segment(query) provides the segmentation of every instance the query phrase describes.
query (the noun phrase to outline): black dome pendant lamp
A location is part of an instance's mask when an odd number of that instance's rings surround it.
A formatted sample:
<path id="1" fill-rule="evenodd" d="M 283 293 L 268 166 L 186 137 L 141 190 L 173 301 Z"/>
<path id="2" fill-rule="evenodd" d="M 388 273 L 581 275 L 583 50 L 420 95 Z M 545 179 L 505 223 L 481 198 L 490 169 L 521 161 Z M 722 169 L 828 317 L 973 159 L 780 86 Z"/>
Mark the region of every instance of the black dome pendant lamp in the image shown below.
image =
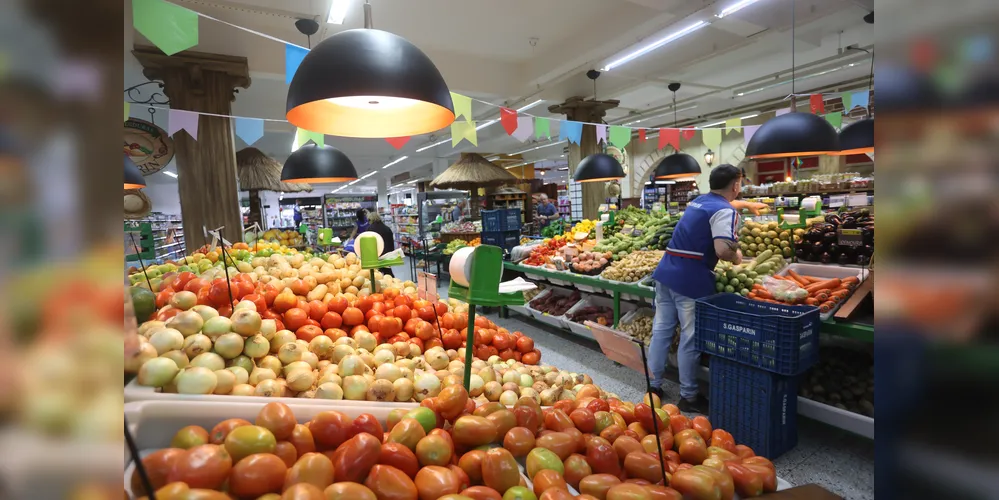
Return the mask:
<path id="1" fill-rule="evenodd" d="M 663 158 L 656 166 L 654 176 L 656 180 L 664 180 L 694 177 L 701 173 L 701 169 L 696 159 L 690 155 L 677 151 Z M 673 94 L 674 128 L 677 126 L 677 120 L 676 92 L 682 86 L 679 82 L 669 83 L 668 88 Z"/>
<path id="2" fill-rule="evenodd" d="M 356 170 L 350 159 L 341 151 L 331 146 L 318 146 L 311 142 L 302 146 L 292 153 L 285 162 L 281 174 L 281 182 L 290 182 L 331 183 L 351 181 L 358 179 Z"/>
<path id="3" fill-rule="evenodd" d="M 839 137 L 841 149 L 836 155 L 869 154 L 874 153 L 874 119 L 870 112 L 870 106 L 867 107 L 867 117 L 859 121 L 852 123 L 841 129 L 839 133 Z M 871 64 L 868 93 L 870 94 L 873 88 L 874 68 L 874 58 L 873 53 L 866 49 L 854 48 L 854 50 L 858 50 L 866 52 L 871 56 Z M 863 19 L 869 24 L 873 24 L 873 12 Z M 871 18 L 868 23 L 868 16 Z"/>
<path id="4" fill-rule="evenodd" d="M 134 162 L 127 155 L 123 155 L 124 159 L 124 189 L 138 189 L 146 187 L 146 184 L 140 170 Z"/>
<path id="5" fill-rule="evenodd" d="M 746 149 L 746 158 L 759 159 L 838 154 L 841 149 L 838 134 L 834 127 L 822 117 L 809 113 L 796 113 L 795 94 L 795 1 L 792 0 L 792 71 L 791 112 L 772 119 L 763 124 L 752 137 Z"/>
<path id="6" fill-rule="evenodd" d="M 602 153 L 598 153 L 590 155 L 585 158 L 577 165 L 573 178 L 574 182 L 594 182 L 609 181 L 624 178 L 625 174 L 622 166 L 618 160 L 610 155 Z"/>
<path id="7" fill-rule="evenodd" d="M 322 41 L 304 57 L 291 82 L 286 101 L 286 119 L 294 125 L 307 130 L 336 136 L 365 138 L 403 137 L 433 132 L 449 125 L 456 119 L 448 87 L 435 65 L 419 48 L 400 36 L 372 28 L 370 3 L 364 2 L 365 28 L 342 31 Z"/>

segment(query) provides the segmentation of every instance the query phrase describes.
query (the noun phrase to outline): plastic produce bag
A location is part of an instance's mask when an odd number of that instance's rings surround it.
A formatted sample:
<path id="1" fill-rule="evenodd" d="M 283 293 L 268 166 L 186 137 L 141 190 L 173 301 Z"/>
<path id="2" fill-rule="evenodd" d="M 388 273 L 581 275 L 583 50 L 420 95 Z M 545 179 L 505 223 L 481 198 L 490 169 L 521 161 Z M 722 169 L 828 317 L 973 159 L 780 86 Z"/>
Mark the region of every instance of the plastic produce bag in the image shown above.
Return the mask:
<path id="1" fill-rule="evenodd" d="M 793 282 L 785 280 L 780 280 L 769 276 L 764 278 L 763 283 L 763 287 L 777 300 L 782 302 L 791 303 L 799 302 L 805 300 L 808 296 L 808 292 Z"/>

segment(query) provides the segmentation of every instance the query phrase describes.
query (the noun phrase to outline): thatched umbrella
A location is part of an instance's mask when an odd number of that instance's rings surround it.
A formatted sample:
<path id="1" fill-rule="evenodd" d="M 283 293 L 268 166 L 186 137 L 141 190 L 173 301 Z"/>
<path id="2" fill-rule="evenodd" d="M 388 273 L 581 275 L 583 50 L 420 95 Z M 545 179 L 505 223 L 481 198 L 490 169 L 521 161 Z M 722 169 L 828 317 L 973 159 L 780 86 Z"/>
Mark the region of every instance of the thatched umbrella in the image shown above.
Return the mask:
<path id="1" fill-rule="evenodd" d="M 286 183 L 281 181 L 282 164 L 269 157 L 256 148 L 249 147 L 236 152 L 238 181 L 240 189 L 249 191 L 249 198 L 250 208 L 249 219 L 250 223 L 259 222 L 263 227 L 262 210 L 259 191 L 264 190 L 278 192 L 311 192 L 313 188 L 309 183 Z"/>
<path id="2" fill-rule="evenodd" d="M 450 189 L 467 190 L 471 192 L 471 216 L 474 218 L 478 217 L 479 206 L 478 197 L 478 188 L 517 184 L 522 181 L 504 169 L 492 163 L 477 153 L 461 153 L 459 160 L 452 165 L 431 182 L 431 187 L 443 189 Z"/>

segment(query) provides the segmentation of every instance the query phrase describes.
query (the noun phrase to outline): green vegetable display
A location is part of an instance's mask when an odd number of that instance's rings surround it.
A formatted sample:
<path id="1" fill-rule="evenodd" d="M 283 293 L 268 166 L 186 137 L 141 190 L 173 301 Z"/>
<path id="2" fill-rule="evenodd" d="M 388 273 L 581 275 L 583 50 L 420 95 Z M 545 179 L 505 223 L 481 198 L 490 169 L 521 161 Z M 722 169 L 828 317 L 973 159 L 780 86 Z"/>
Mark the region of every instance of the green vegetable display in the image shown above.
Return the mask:
<path id="1" fill-rule="evenodd" d="M 754 284 L 762 284 L 763 277 L 772 275 L 784 267 L 787 263 L 782 256 L 766 250 L 754 260 L 744 264 L 736 265 L 726 261 L 719 261 L 715 268 L 716 282 L 716 288 L 717 292 L 738 293 L 744 296 L 748 295 Z"/>

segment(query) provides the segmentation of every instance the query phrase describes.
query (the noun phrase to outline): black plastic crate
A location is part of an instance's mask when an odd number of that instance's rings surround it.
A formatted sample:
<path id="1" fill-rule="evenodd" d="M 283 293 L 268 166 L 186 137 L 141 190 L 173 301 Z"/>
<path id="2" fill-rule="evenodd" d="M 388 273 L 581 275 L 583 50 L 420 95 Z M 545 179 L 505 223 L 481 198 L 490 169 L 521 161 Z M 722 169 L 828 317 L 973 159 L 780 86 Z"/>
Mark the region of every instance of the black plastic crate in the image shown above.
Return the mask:
<path id="1" fill-rule="evenodd" d="M 710 387 L 709 418 L 714 428 L 722 428 L 730 432 L 738 444 L 749 446 L 757 454 L 773 460 L 797 445 L 797 400 L 798 376 L 784 376 L 765 371 L 722 358 L 712 357 L 710 361 Z"/>

